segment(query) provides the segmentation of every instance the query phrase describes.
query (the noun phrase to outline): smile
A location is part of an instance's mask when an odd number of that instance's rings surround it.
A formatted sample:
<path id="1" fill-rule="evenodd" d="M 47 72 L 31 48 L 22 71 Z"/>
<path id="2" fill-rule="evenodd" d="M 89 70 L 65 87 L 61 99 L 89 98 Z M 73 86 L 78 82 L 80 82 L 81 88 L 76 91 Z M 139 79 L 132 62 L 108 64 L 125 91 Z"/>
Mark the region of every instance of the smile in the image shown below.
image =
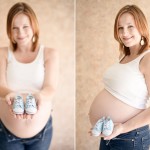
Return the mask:
<path id="1" fill-rule="evenodd" d="M 17 38 L 17 39 L 22 41 L 23 40 L 27 37 L 20 37 L 22 38 Z"/>
<path id="2" fill-rule="evenodd" d="M 123 38 L 124 41 L 127 41 L 133 38 L 134 37 L 129 37 L 131 38 Z"/>

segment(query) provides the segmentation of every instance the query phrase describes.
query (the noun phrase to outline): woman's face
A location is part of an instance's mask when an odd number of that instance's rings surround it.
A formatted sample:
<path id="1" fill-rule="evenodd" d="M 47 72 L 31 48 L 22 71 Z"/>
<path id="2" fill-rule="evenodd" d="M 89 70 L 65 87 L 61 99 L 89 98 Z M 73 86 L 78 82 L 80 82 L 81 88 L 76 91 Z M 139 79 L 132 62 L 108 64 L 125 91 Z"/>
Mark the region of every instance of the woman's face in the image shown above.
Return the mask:
<path id="1" fill-rule="evenodd" d="M 127 47 L 132 48 L 136 47 L 139 48 L 141 39 L 141 35 L 138 30 L 135 23 L 133 15 L 132 15 L 129 13 L 124 13 L 120 18 L 118 24 L 118 31 L 119 37 L 124 45 Z"/>
<path id="2" fill-rule="evenodd" d="M 33 31 L 30 20 L 28 16 L 24 14 L 17 14 L 19 15 L 15 16 L 12 27 L 12 36 L 14 40 L 17 44 L 18 45 L 23 46 L 24 44 L 24 46 L 28 44 L 31 44 L 32 43 Z"/>

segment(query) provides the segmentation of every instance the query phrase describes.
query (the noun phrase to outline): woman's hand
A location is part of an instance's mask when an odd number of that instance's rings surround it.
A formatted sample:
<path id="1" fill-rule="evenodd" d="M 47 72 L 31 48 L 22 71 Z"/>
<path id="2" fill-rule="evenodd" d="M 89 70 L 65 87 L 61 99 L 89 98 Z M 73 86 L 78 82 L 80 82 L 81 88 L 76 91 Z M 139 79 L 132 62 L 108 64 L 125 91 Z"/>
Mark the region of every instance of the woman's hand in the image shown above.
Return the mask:
<path id="1" fill-rule="evenodd" d="M 15 114 L 13 110 L 13 104 L 14 100 L 17 95 L 17 93 L 13 92 L 11 94 L 10 92 L 7 96 L 6 94 L 5 100 L 8 105 L 9 105 L 11 114 L 12 114 L 14 118 L 19 119 L 33 119 L 33 118 L 38 112 L 40 107 L 41 99 L 39 94 L 33 94 L 34 99 L 35 97 L 37 107 L 37 111 L 36 114 L 27 114 L 24 109 L 24 113 L 22 114 Z M 24 105 L 26 101 L 27 94 L 21 94 L 21 96 L 22 96 L 24 100 Z"/>
<path id="2" fill-rule="evenodd" d="M 123 128 L 124 130 L 123 125 L 122 123 L 116 123 L 114 126 L 114 128 L 112 134 L 108 136 L 104 136 L 104 140 L 110 140 L 123 133 Z"/>
<path id="3" fill-rule="evenodd" d="M 17 93 L 13 92 L 11 93 L 10 93 L 5 96 L 5 100 L 7 104 L 11 106 L 13 103 L 14 99 L 16 95 L 16 94 Z"/>
<path id="4" fill-rule="evenodd" d="M 110 140 L 123 133 L 123 131 L 124 127 L 122 123 L 115 123 L 113 131 L 111 135 L 107 136 L 104 136 L 101 132 L 100 137 L 103 137 L 105 141 L 106 140 Z M 92 127 L 89 132 L 89 133 L 92 137 Z"/>
<path id="5" fill-rule="evenodd" d="M 23 114 L 15 114 L 13 111 L 13 103 L 15 98 L 17 94 L 18 93 L 12 92 L 10 93 L 5 96 L 5 100 L 8 105 L 9 105 L 11 114 L 15 117 L 13 118 L 22 119 L 23 119 Z"/>
<path id="6" fill-rule="evenodd" d="M 34 114 L 28 114 L 25 112 L 24 111 L 23 118 L 26 119 L 33 119 L 34 115 L 35 117 L 36 115 L 40 109 L 39 110 L 41 102 L 41 98 L 39 94 L 37 92 L 36 94 L 32 94 L 32 95 L 35 99 L 36 100 L 37 112 Z M 27 94 L 25 94 L 24 97 L 25 100 L 27 95 Z M 26 100 L 25 101 L 26 103 Z"/>

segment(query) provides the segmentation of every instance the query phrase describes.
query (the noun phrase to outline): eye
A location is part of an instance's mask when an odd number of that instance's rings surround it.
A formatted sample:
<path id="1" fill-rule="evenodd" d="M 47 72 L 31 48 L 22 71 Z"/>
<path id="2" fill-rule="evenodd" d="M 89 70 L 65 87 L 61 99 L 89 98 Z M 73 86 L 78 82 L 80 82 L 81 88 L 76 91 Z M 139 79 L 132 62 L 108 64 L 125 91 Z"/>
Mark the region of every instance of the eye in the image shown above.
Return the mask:
<path id="1" fill-rule="evenodd" d="M 118 27 L 118 30 L 122 30 L 124 28 L 122 27 Z"/>
<path id="2" fill-rule="evenodd" d="M 133 26 L 131 25 L 129 25 L 128 28 L 133 28 Z"/>
<path id="3" fill-rule="evenodd" d="M 30 26 L 23 26 L 23 28 L 28 28 Z"/>
<path id="4" fill-rule="evenodd" d="M 14 30 L 15 30 L 19 29 L 16 27 L 11 28 Z"/>

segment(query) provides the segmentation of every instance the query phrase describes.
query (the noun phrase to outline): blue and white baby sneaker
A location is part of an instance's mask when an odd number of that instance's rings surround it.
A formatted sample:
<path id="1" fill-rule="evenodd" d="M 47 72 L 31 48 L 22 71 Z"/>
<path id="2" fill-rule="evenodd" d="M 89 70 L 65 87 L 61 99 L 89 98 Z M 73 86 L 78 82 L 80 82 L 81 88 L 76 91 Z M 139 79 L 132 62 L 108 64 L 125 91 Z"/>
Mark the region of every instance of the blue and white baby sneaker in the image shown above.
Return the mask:
<path id="1" fill-rule="evenodd" d="M 24 112 L 24 104 L 22 96 L 18 95 L 17 95 L 14 100 L 13 105 L 13 112 L 16 114 L 23 114 Z"/>
<path id="2" fill-rule="evenodd" d="M 112 134 L 114 126 L 114 124 L 110 117 L 106 117 L 108 118 L 105 118 L 103 126 L 102 133 L 104 136 L 108 136 Z"/>
<path id="3" fill-rule="evenodd" d="M 99 136 L 101 133 L 103 129 L 103 126 L 105 118 L 104 116 L 103 118 L 99 119 L 95 125 L 92 130 L 92 135 L 95 136 Z"/>
<path id="4" fill-rule="evenodd" d="M 33 98 L 32 94 L 28 94 L 26 98 L 25 109 L 26 113 L 29 114 L 35 114 L 37 111 L 36 101 L 34 97 Z"/>

